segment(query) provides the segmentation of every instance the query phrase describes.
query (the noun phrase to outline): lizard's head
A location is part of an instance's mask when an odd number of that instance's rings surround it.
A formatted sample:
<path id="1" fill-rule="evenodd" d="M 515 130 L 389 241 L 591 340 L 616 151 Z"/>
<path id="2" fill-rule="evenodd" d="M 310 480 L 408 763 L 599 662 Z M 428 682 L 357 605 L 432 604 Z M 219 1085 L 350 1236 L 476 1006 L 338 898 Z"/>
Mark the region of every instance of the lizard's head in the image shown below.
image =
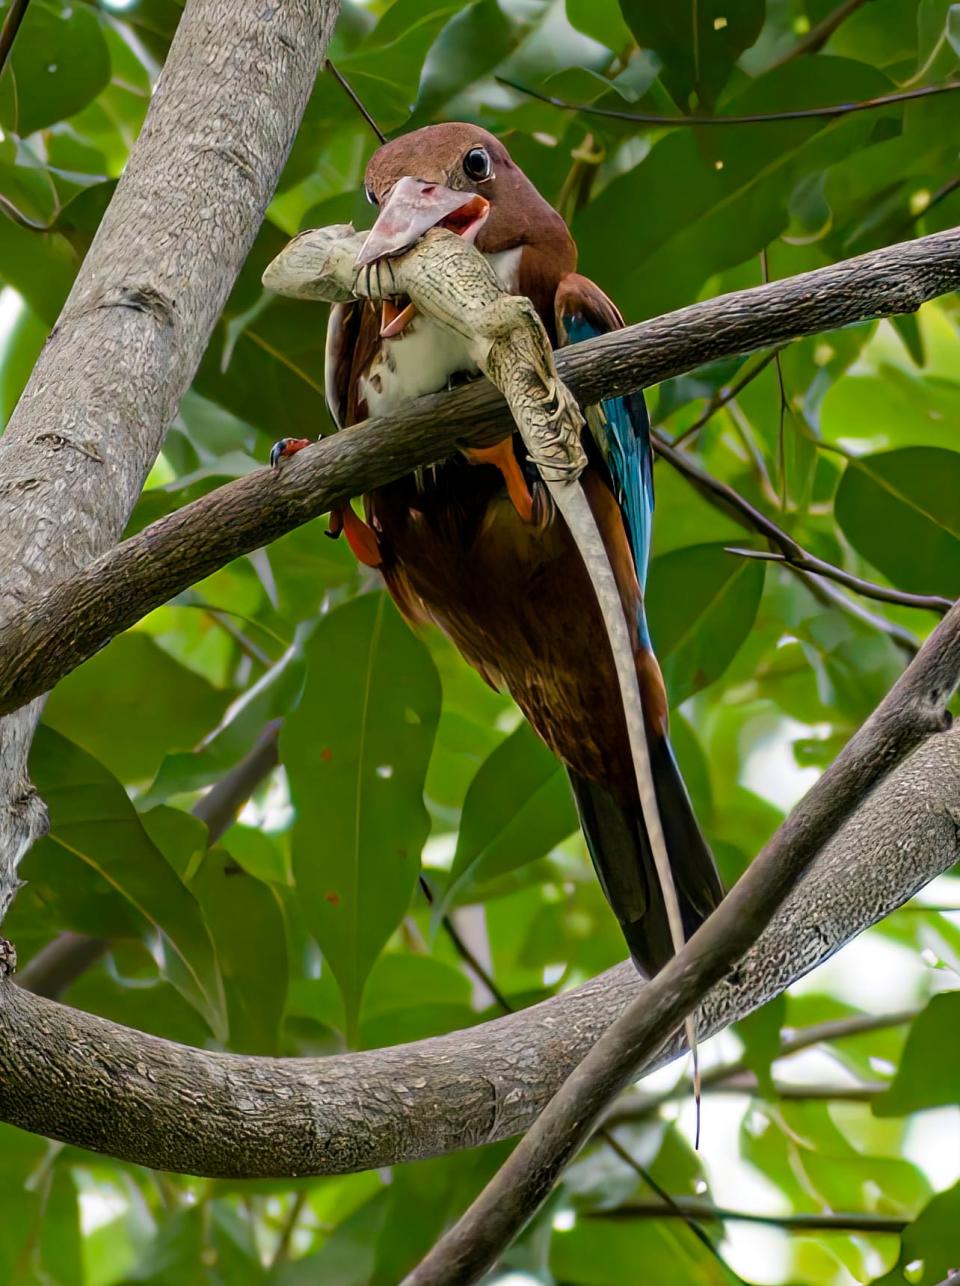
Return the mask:
<path id="1" fill-rule="evenodd" d="M 372 157 L 366 170 L 365 185 L 368 198 L 380 212 L 358 258 L 358 267 L 409 249 L 429 228 L 445 227 L 474 242 L 483 253 L 494 253 L 538 240 L 543 229 L 555 237 L 559 228 L 568 237 L 561 218 L 545 201 L 510 156 L 504 144 L 484 129 L 467 123 L 450 123 L 425 127 L 384 144 Z"/>

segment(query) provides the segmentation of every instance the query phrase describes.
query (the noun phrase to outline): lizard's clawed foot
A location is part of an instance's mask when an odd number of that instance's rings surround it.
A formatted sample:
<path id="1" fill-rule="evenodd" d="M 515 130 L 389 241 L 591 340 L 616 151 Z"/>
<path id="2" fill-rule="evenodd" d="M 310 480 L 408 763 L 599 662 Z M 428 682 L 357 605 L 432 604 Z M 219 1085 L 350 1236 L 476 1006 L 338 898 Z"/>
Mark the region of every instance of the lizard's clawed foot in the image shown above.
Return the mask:
<path id="1" fill-rule="evenodd" d="M 271 467 L 276 468 L 281 460 L 293 455 L 311 444 L 310 439 L 304 438 L 282 438 L 274 444 L 271 449 L 269 458 Z"/>
<path id="2" fill-rule="evenodd" d="M 0 978 L 13 975 L 15 973 L 17 965 L 17 956 L 16 949 L 13 944 L 3 937 L 0 937 Z"/>

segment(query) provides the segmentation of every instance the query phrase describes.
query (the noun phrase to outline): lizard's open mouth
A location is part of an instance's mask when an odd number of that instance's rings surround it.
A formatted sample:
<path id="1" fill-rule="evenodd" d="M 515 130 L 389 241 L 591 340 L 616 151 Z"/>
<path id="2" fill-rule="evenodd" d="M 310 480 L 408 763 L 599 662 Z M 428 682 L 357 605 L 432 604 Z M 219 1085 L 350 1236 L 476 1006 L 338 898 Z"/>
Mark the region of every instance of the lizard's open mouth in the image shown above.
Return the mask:
<path id="1" fill-rule="evenodd" d="M 407 250 L 425 233 L 435 227 L 446 228 L 472 243 L 489 214 L 490 202 L 479 194 L 467 193 L 407 176 L 400 179 L 392 188 L 356 261 L 359 268 Z M 401 334 L 417 310 L 407 297 L 402 296 L 383 304 L 380 334 L 382 338 L 395 338 Z"/>

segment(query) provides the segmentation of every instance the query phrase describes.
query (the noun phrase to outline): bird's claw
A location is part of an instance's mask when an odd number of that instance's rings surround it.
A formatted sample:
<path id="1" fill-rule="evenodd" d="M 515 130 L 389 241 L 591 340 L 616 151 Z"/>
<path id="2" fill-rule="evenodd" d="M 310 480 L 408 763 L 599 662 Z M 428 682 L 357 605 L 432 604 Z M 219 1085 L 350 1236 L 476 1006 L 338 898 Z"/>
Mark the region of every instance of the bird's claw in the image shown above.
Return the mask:
<path id="1" fill-rule="evenodd" d="M 282 438 L 275 443 L 271 449 L 269 459 L 271 468 L 277 468 L 280 461 L 292 455 L 310 445 L 310 440 L 305 438 Z"/>
<path id="2" fill-rule="evenodd" d="M 15 973 L 17 965 L 17 954 L 16 949 L 13 944 L 3 937 L 0 937 L 0 978 L 7 976 L 11 976 Z"/>

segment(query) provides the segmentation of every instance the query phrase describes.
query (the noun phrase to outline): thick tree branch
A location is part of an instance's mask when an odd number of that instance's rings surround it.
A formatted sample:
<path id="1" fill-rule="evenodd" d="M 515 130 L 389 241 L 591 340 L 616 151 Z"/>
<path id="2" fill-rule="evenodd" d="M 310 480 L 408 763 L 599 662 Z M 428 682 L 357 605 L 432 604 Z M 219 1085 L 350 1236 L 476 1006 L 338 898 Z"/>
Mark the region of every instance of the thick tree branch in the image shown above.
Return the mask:
<path id="1" fill-rule="evenodd" d="M 427 1157 L 512 1136 L 528 1128 L 565 1078 L 633 999 L 648 989 L 628 962 L 569 994 L 472 1029 L 406 1046 L 324 1059 L 262 1059 L 184 1048 L 28 994 L 11 982 L 0 983 L 0 1118 L 20 1127 L 149 1166 L 196 1174 L 252 1177 L 339 1173 Z M 829 843 L 753 949 L 706 998 L 698 1016 L 698 1029 L 705 1038 L 770 999 L 862 930 L 897 907 L 957 860 L 960 815 L 960 734 L 960 728 L 929 740 L 884 781 Z M 651 1069 L 681 1053 L 678 1037 L 648 1061 Z"/>
<path id="2" fill-rule="evenodd" d="M 88 563 L 118 539 L 254 237 L 295 134 L 338 8 L 336 0 L 278 0 L 257 7 L 225 0 L 188 0 L 141 134 L 56 325 L 0 442 L 0 621 L 16 620 L 43 589 Z M 19 859 L 46 826 L 45 810 L 29 782 L 25 762 L 40 706 L 36 702 L 0 724 L 0 920 L 15 892 Z"/>
<path id="3" fill-rule="evenodd" d="M 545 1200 L 564 1169 L 589 1136 L 607 1105 L 638 1073 L 706 994 L 728 974 L 757 940 L 823 846 L 857 806 L 905 755 L 948 723 L 946 704 L 960 677 L 960 607 L 949 612 L 872 715 L 823 774 L 719 906 L 578 1065 L 510 1157 L 462 1217 L 406 1279 L 411 1286 L 475 1282 L 492 1265 Z"/>
<path id="4" fill-rule="evenodd" d="M 142 616 L 219 567 L 327 511 L 334 504 L 451 454 L 459 444 L 496 441 L 513 427 L 501 397 L 486 382 L 479 382 L 419 400 L 389 419 L 372 419 L 301 451 L 278 472 L 259 471 L 236 480 L 147 527 L 34 600 L 13 618 L 0 623 L 0 712 L 10 711 L 43 691 Z M 558 371 L 584 405 L 659 382 L 711 360 L 751 351 L 854 322 L 916 310 L 925 301 L 960 287 L 960 229 L 953 229 L 877 251 L 821 269 L 701 303 L 558 353 Z"/>

